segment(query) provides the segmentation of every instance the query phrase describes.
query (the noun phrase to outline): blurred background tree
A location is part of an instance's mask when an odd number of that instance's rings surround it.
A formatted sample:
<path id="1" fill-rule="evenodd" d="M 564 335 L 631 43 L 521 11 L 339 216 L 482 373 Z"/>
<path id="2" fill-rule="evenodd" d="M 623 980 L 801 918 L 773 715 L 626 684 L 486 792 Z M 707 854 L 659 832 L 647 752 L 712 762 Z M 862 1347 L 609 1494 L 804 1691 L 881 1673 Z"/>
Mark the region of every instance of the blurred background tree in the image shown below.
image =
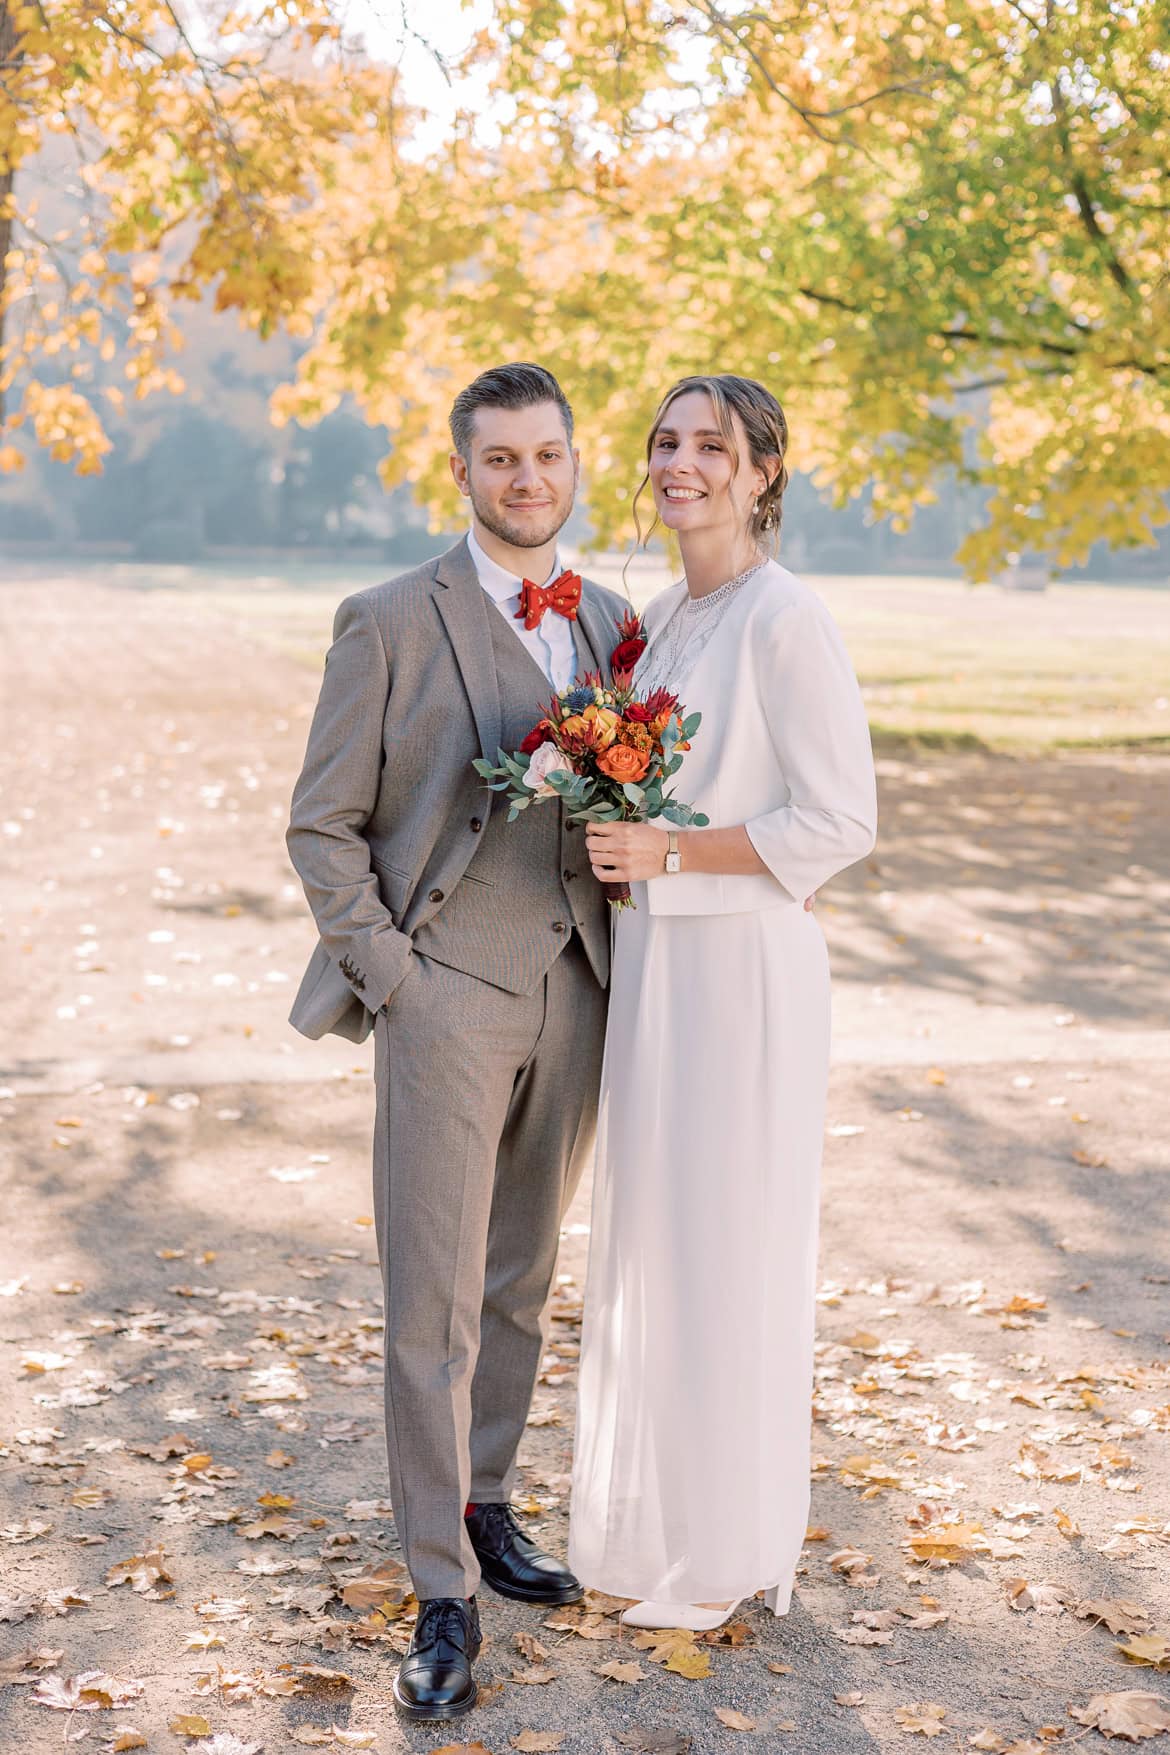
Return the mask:
<path id="1" fill-rule="evenodd" d="M 8 376 L 37 367 L 24 399 L 39 436 L 92 468 L 105 442 L 69 395 L 94 408 L 80 360 L 44 416 L 49 360 L 87 340 L 75 333 L 94 303 L 126 301 L 126 342 L 146 389 L 167 379 L 160 352 L 176 300 L 202 296 L 262 334 L 284 326 L 263 474 L 296 480 L 301 529 L 337 542 L 366 532 L 373 463 L 351 426 L 318 453 L 305 426 L 355 410 L 378 438 L 383 482 L 417 496 L 438 526 L 457 509 L 446 471 L 446 411 L 458 385 L 498 358 L 538 357 L 565 379 L 578 413 L 593 537 L 626 542 L 643 434 L 661 391 L 681 372 L 726 368 L 765 378 L 788 404 L 797 470 L 789 554 L 805 566 L 834 545 L 866 570 L 920 551 L 986 578 L 1013 554 L 1040 552 L 1064 568 L 1151 541 L 1170 516 L 1170 16 L 1161 0 L 875 0 L 783 0 L 767 9 L 707 0 L 502 0 L 485 11 L 463 55 L 446 63 L 452 90 L 442 129 L 403 103 L 412 93 L 370 42 L 347 45 L 326 12 L 270 10 L 191 31 L 171 9 L 139 0 L 138 36 L 161 52 L 128 54 L 124 9 L 97 80 L 17 14 L 20 108 L 17 142 L 31 139 L 29 116 L 81 117 L 105 219 L 86 218 L 112 284 L 95 277 L 9 351 Z M 33 314 L 53 253 L 28 247 L 30 220 L 18 211 L 10 279 Z M 274 540 L 292 540 L 278 493 L 253 496 Z M 822 500 L 853 509 L 829 521 Z"/>

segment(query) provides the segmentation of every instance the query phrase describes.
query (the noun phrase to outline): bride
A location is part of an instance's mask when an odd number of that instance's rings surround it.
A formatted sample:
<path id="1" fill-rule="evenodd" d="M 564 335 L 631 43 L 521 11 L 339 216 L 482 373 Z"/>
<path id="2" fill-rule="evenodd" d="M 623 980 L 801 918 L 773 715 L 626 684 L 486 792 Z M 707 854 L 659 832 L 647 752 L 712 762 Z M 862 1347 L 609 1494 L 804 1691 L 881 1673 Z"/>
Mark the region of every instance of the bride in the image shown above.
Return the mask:
<path id="1" fill-rule="evenodd" d="M 601 880 L 633 883 L 636 910 L 618 914 L 600 1118 L 572 1498 L 570 1564 L 587 1586 L 637 1601 L 622 1616 L 633 1625 L 713 1629 L 761 1588 L 773 1613 L 786 1614 L 807 1523 L 818 1190 L 829 1052 L 829 973 L 823 934 L 802 899 L 873 848 L 876 814 L 872 755 L 861 696 L 838 630 L 819 598 L 766 553 L 778 538 L 788 429 L 780 404 L 759 382 L 726 374 L 681 379 L 662 401 L 647 442 L 647 472 L 658 520 L 678 535 L 686 578 L 657 596 L 646 615 L 649 646 L 637 670 L 638 693 L 664 686 L 703 718 L 680 776 L 681 792 L 714 826 L 674 833 L 649 823 L 589 826 L 591 866 Z"/>

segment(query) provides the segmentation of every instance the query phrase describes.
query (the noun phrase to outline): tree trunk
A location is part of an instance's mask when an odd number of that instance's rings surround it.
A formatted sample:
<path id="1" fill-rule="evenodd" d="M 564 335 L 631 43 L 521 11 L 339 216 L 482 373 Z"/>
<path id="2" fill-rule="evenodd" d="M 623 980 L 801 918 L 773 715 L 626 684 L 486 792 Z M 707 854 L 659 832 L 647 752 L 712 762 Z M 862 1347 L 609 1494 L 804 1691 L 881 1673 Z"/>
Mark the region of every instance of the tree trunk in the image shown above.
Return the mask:
<path id="1" fill-rule="evenodd" d="M 9 203 L 14 181 L 14 168 L 7 155 L 5 142 L 0 139 L 0 355 L 3 348 L 5 329 L 6 262 L 11 243 L 12 222 Z M 15 21 L 9 0 L 0 0 L 0 82 L 8 86 L 22 58 L 22 51 L 18 50 Z M 5 414 L 5 392 L 0 386 L 0 430 L 3 429 Z"/>

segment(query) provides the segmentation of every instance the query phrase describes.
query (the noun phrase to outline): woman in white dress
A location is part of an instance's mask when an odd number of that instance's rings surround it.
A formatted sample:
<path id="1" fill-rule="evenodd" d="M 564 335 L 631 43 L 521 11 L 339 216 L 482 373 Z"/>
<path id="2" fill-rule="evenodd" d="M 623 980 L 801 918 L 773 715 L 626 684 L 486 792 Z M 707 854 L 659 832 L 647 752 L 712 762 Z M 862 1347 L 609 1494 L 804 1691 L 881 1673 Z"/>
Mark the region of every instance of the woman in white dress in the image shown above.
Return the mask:
<path id="1" fill-rule="evenodd" d="M 637 688 L 666 687 L 703 720 L 677 781 L 680 796 L 708 815 L 711 827 L 672 834 L 654 824 L 589 826 L 589 852 L 598 878 L 631 882 L 637 909 L 618 915 L 600 1117 L 573 1483 L 569 1562 L 586 1585 L 637 1601 L 622 1616 L 630 1625 L 714 1628 L 761 1588 L 776 1615 L 785 1614 L 807 1525 L 818 1192 L 829 1052 L 829 973 L 823 936 L 804 899 L 873 848 L 876 814 L 871 744 L 859 689 L 837 628 L 817 595 L 765 554 L 778 533 L 788 428 L 777 400 L 755 381 L 723 375 L 682 379 L 661 403 L 649 438 L 647 475 L 658 519 L 678 535 L 686 577 L 651 603 Z"/>

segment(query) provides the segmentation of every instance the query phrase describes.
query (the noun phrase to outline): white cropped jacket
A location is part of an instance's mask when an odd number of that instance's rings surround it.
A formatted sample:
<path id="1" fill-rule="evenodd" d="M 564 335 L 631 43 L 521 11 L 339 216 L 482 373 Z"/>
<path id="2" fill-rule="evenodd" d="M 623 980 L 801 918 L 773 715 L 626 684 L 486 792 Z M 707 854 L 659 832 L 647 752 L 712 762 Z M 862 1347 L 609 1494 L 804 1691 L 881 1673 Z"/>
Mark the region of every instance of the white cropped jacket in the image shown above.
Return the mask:
<path id="1" fill-rule="evenodd" d="M 777 563 L 771 561 L 741 588 L 681 690 L 684 710 L 702 713 L 702 722 L 671 786 L 678 798 L 706 814 L 716 829 L 742 824 L 769 872 L 747 876 L 686 872 L 654 878 L 647 884 L 649 908 L 655 914 L 710 914 L 797 906 L 833 876 L 870 853 L 876 838 L 876 789 L 868 725 L 858 684 L 837 626 L 817 594 Z M 687 587 L 679 583 L 658 595 L 645 613 L 650 638 L 664 625 Z"/>

